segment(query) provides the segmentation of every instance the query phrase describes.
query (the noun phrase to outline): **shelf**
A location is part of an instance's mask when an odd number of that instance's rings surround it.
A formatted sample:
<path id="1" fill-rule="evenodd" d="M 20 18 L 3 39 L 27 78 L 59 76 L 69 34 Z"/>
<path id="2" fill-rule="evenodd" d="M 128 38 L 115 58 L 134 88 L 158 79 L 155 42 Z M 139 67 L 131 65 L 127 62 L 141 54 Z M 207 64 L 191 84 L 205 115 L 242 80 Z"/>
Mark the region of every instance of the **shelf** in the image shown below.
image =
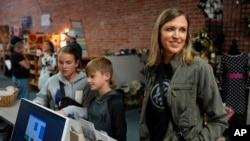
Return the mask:
<path id="1" fill-rule="evenodd" d="M 96 58 L 98 57 L 93 57 L 87 56 L 89 57 L 82 57 L 82 61 L 89 61 L 95 58 Z"/>
<path id="2" fill-rule="evenodd" d="M 29 74 L 30 72 L 30 80 L 29 85 L 31 93 L 33 91 L 37 91 L 38 89 L 38 83 L 37 85 L 38 80 L 40 73 L 39 75 L 39 70 L 38 66 L 39 56 L 35 56 L 37 55 L 34 53 L 27 52 L 23 54 L 25 55 L 25 56 L 29 61 L 31 67 L 30 70 Z"/>
<path id="3" fill-rule="evenodd" d="M 31 72 L 30 70 L 30 74 L 37 75 L 39 76 L 40 74 L 35 72 Z"/>
<path id="4" fill-rule="evenodd" d="M 30 85 L 38 87 L 38 84 L 34 82 L 29 82 Z"/>
<path id="5" fill-rule="evenodd" d="M 37 54 L 34 53 L 27 52 L 23 53 L 26 55 L 33 56 L 39 57 L 35 55 Z"/>
<path id="6" fill-rule="evenodd" d="M 136 94 L 125 93 L 124 96 L 125 103 L 126 107 L 127 110 L 136 108 L 140 108 L 142 105 L 144 91 L 145 90 L 141 89 L 139 90 L 138 90 Z"/>
<path id="7" fill-rule="evenodd" d="M 98 58 L 96 57 L 82 57 L 81 64 L 81 68 L 84 69 L 89 61 L 95 58 Z"/>
<path id="8" fill-rule="evenodd" d="M 30 65 L 38 65 L 34 63 L 36 62 L 34 61 L 30 61 Z"/>

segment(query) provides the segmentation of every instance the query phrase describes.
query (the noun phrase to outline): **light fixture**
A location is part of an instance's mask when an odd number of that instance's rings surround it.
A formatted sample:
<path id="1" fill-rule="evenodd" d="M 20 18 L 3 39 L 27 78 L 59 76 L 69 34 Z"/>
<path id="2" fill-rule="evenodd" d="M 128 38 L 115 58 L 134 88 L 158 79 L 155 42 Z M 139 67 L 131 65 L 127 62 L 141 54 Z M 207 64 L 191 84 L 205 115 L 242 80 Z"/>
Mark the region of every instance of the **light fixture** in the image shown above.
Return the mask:
<path id="1" fill-rule="evenodd" d="M 60 39 L 61 43 L 60 41 L 60 47 L 62 47 L 66 46 L 66 40 L 65 42 L 66 35 L 64 33 L 66 33 L 70 30 L 67 28 L 65 28 L 63 34 L 62 32 L 60 35 Z"/>

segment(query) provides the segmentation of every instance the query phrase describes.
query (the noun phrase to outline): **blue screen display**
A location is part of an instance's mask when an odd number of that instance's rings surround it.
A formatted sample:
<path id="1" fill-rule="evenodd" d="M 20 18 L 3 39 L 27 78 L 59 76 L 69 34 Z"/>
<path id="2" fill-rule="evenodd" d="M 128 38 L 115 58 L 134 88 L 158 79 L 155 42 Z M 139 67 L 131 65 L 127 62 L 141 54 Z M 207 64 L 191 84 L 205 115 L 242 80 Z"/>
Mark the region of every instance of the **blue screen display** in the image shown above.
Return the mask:
<path id="1" fill-rule="evenodd" d="M 66 118 L 60 116 L 54 113 L 36 105 L 28 101 L 22 99 L 20 105 L 16 121 L 12 135 L 12 141 L 61 141 L 61 140 L 63 133 L 66 120 Z"/>

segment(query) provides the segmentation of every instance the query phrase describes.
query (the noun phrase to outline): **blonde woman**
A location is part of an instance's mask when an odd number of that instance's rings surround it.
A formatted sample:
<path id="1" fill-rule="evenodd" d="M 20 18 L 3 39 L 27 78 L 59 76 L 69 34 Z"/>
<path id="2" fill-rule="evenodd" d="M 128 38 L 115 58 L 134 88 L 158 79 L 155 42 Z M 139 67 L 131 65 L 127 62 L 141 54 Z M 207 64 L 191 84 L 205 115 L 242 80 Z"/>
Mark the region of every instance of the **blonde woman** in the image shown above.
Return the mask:
<path id="1" fill-rule="evenodd" d="M 186 140 L 191 141 L 213 141 L 222 135 L 228 124 L 226 119 L 227 117 L 215 80 L 211 66 L 201 59 L 195 56 L 195 52 L 192 47 L 192 42 L 189 30 L 189 22 L 188 15 L 183 11 L 177 8 L 171 8 L 163 11 L 159 16 L 154 26 L 151 41 L 151 45 L 148 60 L 145 69 L 146 85 L 143 105 L 141 113 L 140 126 L 140 141 L 182 141 Z M 208 117 L 209 121 L 204 121 L 204 115 Z"/>

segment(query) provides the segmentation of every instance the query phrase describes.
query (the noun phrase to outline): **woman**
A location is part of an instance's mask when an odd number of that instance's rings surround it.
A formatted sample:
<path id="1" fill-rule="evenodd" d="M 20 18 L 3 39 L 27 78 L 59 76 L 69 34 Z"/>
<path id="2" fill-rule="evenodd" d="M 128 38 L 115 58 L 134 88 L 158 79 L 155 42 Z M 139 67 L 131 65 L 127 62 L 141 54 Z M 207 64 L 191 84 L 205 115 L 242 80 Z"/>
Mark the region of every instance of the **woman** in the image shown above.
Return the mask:
<path id="1" fill-rule="evenodd" d="M 88 106 L 89 102 L 94 95 L 89 94 L 89 88 L 87 84 L 87 79 L 86 74 L 78 70 L 79 63 L 79 59 L 77 50 L 73 47 L 69 46 L 65 46 L 58 51 L 57 58 L 58 64 L 57 62 L 59 72 L 55 75 L 49 78 L 42 88 L 38 93 L 36 98 L 33 101 L 40 104 L 52 108 L 50 109 L 59 110 L 60 108 L 61 113 L 67 116 L 69 116 L 75 119 L 83 118 L 87 118 L 86 106 Z M 69 104 L 63 107 L 61 106 L 63 101 L 62 101 L 65 97 L 69 98 L 75 102 L 79 103 L 81 106 L 77 106 Z"/>
<path id="2" fill-rule="evenodd" d="M 145 69 L 146 84 L 144 101 L 141 113 L 140 126 L 140 139 L 143 141 L 175 141 L 180 140 L 197 141 L 202 140 L 210 141 L 215 140 L 223 134 L 223 132 L 228 125 L 226 120 L 227 116 L 217 87 L 211 66 L 206 62 L 195 56 L 196 54 L 192 47 L 192 40 L 189 31 L 189 20 L 187 15 L 181 10 L 176 8 L 172 8 L 163 11 L 158 18 L 154 26 L 152 35 L 150 51 L 147 63 Z M 204 121 L 204 114 L 209 119 Z"/>
<path id="3" fill-rule="evenodd" d="M 24 46 L 23 39 L 19 37 L 15 36 L 11 39 L 10 44 L 10 58 L 12 69 L 12 80 L 14 85 L 19 89 L 17 99 L 26 98 L 28 99 L 29 97 L 29 73 L 30 65 L 28 60 L 26 60 L 23 54 L 23 48 Z"/>
<path id="4" fill-rule="evenodd" d="M 56 68 L 55 69 L 56 65 L 56 59 L 54 55 L 54 46 L 52 42 L 50 41 L 46 41 L 44 42 L 43 53 L 42 52 L 41 56 L 38 62 L 38 66 L 41 70 L 38 82 L 38 88 L 41 89 L 42 87 L 48 79 L 49 77 L 53 75 Z"/>

